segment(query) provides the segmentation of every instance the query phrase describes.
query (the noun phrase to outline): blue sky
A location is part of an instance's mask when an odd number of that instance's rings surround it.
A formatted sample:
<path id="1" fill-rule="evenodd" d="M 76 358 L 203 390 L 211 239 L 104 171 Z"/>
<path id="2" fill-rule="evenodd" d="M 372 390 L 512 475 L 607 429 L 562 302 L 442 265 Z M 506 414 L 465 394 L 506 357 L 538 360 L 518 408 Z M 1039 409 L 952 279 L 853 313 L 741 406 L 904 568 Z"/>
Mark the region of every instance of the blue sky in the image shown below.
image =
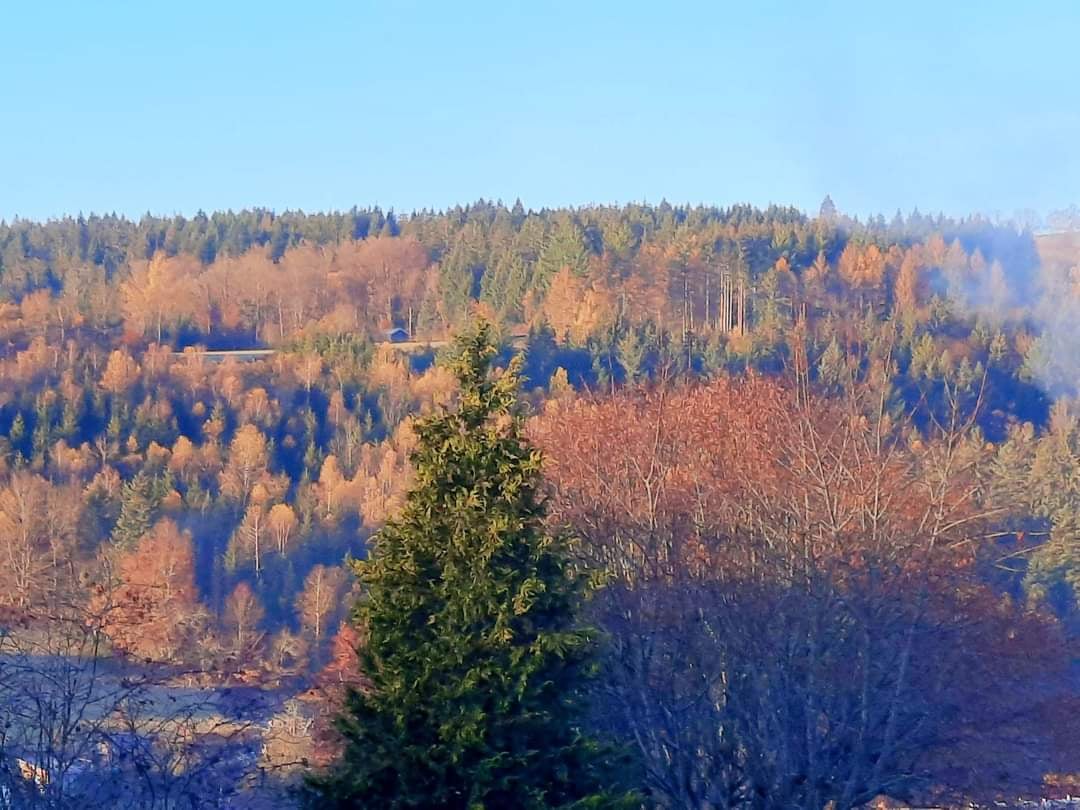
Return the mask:
<path id="1" fill-rule="evenodd" d="M 403 211 L 486 198 L 521 199 L 530 206 L 633 201 L 786 203 L 814 211 L 826 192 L 851 213 L 903 210 L 1010 213 L 1027 206 L 1044 212 L 1080 200 L 1080 5 L 1075 2 L 715 2 L 382 2 L 37 2 L 6 3 L 0 11 L 0 218 L 43 218 L 82 211 L 167 214 L 255 206 L 311 210 L 377 204 Z"/>

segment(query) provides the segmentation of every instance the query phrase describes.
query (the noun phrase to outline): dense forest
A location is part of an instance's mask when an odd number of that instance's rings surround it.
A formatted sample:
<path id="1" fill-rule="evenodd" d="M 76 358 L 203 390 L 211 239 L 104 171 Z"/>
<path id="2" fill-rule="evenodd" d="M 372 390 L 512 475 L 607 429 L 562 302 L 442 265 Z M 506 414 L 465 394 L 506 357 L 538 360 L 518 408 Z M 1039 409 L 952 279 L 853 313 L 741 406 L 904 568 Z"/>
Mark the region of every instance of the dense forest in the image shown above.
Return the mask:
<path id="1" fill-rule="evenodd" d="M 860 806 L 879 796 L 994 799 L 1076 792 L 1080 768 L 1061 719 L 1080 711 L 1080 689 L 1070 668 L 1080 621 L 1080 243 L 1071 234 L 1039 235 L 1009 223 L 913 214 L 854 220 L 826 200 L 815 216 L 784 207 L 603 206 L 539 211 L 484 201 L 447 211 L 308 214 L 259 210 L 171 218 L 100 216 L 0 223 L 0 697 L 9 716 L 0 731 L 0 806 L 101 806 L 101 787 L 80 768 L 111 753 L 115 806 L 173 807 L 211 794 L 235 807 L 280 806 L 301 772 L 333 761 L 342 744 L 330 721 L 364 673 L 356 657 L 367 630 L 348 616 L 361 591 L 351 566 L 413 490 L 417 421 L 461 401 L 447 343 L 477 321 L 493 325 L 499 369 L 519 362 L 526 435 L 544 453 L 545 526 L 574 535 L 573 559 L 606 581 L 584 610 L 606 637 L 588 724 L 625 751 L 641 802 L 667 808 Z"/>

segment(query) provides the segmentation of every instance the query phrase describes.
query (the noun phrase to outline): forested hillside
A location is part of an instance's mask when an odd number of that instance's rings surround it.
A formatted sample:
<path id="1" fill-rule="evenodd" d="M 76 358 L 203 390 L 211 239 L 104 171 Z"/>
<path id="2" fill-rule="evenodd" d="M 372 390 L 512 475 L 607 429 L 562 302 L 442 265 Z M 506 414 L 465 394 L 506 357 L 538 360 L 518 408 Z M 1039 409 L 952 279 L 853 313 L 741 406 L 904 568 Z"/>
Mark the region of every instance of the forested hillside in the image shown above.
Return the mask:
<path id="1" fill-rule="evenodd" d="M 592 609 L 616 647 L 598 725 L 633 748 L 647 796 L 667 807 L 758 806 L 752 790 L 766 784 L 776 806 L 852 806 L 887 793 L 1041 791 L 1076 763 L 1038 720 L 1078 709 L 1080 693 L 1063 675 L 1080 622 L 1080 422 L 1073 398 L 1080 384 L 1080 255 L 1067 242 L 984 220 L 920 215 L 854 221 L 826 201 L 815 217 L 790 208 L 631 206 L 532 211 L 483 201 L 447 212 L 230 213 L 132 221 L 112 216 L 0 223 L 0 640 L 27 669 L 56 654 L 153 671 L 163 685 L 205 689 L 246 687 L 268 704 L 259 729 L 289 727 L 288 744 L 258 748 L 265 774 L 329 760 L 338 744 L 326 721 L 356 673 L 357 629 L 343 621 L 357 590 L 345 564 L 400 506 L 412 480 L 413 418 L 456 400 L 457 385 L 436 347 L 479 318 L 493 323 L 502 343 L 501 365 L 522 348 L 530 431 L 547 456 L 553 522 L 580 536 L 582 558 L 614 578 Z M 25 715 L 4 734 L 21 751 L 20 727 L 45 724 L 26 679 L 0 680 Z M 1031 742 L 1020 754 L 982 731 L 1006 727 Z M 219 780 L 254 797 L 247 763 Z M 267 356 L 216 358 L 203 349 L 274 348 Z M 395 326 L 412 338 L 404 348 L 386 338 Z"/>

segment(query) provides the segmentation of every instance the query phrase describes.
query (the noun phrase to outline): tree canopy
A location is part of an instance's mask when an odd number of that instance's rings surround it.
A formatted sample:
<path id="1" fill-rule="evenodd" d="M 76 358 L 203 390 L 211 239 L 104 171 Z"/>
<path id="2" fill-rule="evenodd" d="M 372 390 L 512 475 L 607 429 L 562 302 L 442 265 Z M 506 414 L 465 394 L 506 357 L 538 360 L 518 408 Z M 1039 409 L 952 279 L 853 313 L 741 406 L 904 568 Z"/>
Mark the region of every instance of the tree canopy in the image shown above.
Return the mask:
<path id="1" fill-rule="evenodd" d="M 416 424 L 415 481 L 399 514 L 388 521 L 375 538 L 370 559 L 352 564 L 362 593 L 353 616 L 365 639 L 359 657 L 367 684 L 351 693 L 339 727 L 345 739 L 344 755 L 326 776 L 312 782 L 320 807 L 532 808 L 629 806 L 630 796 L 615 789 L 600 746 L 583 732 L 586 681 L 594 674 L 596 633 L 577 618 L 587 581 L 571 562 L 565 539 L 544 529 L 540 453 L 522 438 L 523 420 L 517 407 L 520 361 L 492 377 L 491 362 L 498 352 L 488 325 L 481 325 L 458 340 L 452 367 L 460 386 L 457 404 Z"/>

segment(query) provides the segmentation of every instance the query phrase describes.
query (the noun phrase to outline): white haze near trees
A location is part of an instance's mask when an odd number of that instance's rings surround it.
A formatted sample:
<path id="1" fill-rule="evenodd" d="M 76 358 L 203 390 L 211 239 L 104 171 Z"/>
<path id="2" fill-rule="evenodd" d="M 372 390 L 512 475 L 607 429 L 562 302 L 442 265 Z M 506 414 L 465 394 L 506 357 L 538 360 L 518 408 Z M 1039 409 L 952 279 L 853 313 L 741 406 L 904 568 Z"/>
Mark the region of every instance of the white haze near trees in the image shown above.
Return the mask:
<path id="1" fill-rule="evenodd" d="M 1024 373 L 1049 396 L 1055 398 L 1080 396 L 1080 265 L 1067 266 L 1057 262 L 1040 262 L 1033 265 L 1008 267 L 995 259 L 984 273 L 947 274 L 947 294 L 950 301 L 960 312 L 984 320 L 995 328 L 1011 323 L 1029 331 L 1036 338 L 1024 358 Z"/>
<path id="2" fill-rule="evenodd" d="M 1061 396 L 1076 397 L 1080 392 L 1080 298 L 1076 268 L 1065 270 L 1046 267 L 1041 269 L 1042 293 L 1031 312 L 1040 334 L 1027 358 L 1026 368 L 1036 382 L 1050 395 L 1056 398 Z"/>

